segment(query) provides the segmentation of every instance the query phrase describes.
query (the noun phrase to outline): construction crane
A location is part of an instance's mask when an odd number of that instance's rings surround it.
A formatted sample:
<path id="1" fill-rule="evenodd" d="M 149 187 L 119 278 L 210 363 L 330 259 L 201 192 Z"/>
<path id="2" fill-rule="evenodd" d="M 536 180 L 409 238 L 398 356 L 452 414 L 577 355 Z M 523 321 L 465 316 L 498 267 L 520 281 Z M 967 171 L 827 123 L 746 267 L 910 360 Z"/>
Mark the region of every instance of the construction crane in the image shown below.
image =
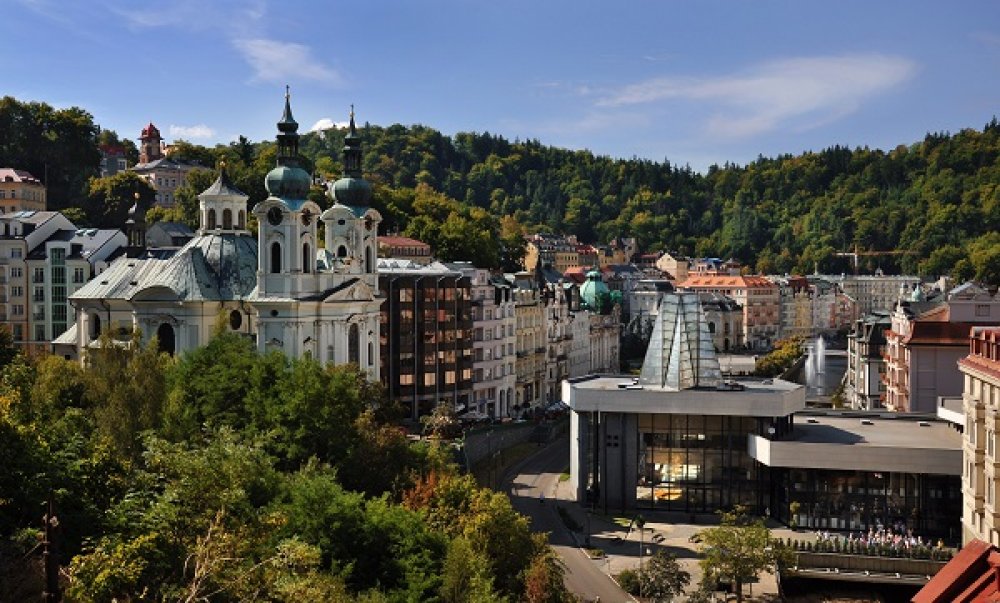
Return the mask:
<path id="1" fill-rule="evenodd" d="M 915 253 L 914 251 L 908 250 L 867 251 L 860 251 L 856 244 L 853 252 L 837 252 L 833 255 L 840 257 L 848 257 L 852 258 L 852 263 L 854 271 L 854 275 L 858 273 L 859 265 L 859 257 L 866 256 L 897 255 L 906 255 Z"/>

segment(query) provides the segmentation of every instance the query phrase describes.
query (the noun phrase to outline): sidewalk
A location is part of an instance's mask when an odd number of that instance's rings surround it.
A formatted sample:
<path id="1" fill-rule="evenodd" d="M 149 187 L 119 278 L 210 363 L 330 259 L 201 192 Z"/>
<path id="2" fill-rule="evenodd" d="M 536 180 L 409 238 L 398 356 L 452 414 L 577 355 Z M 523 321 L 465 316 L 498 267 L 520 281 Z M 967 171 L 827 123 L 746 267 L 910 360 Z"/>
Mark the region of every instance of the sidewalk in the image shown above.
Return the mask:
<path id="1" fill-rule="evenodd" d="M 630 534 L 627 526 L 620 525 L 611 517 L 596 513 L 591 513 L 573 500 L 574 492 L 569 480 L 559 482 L 553 491 L 546 495 L 564 509 L 582 528 L 573 534 L 580 548 L 601 549 L 605 554 L 605 558 L 593 561 L 605 572 L 613 576 L 625 569 L 637 569 L 639 565 L 640 545 L 640 536 L 638 528 L 633 528 Z M 688 592 L 695 590 L 702 580 L 702 572 L 698 560 L 699 545 L 691 541 L 691 537 L 701 530 L 712 525 L 709 517 L 701 517 L 706 523 L 691 523 L 688 519 L 678 522 L 679 514 L 642 511 L 646 523 L 641 536 L 643 560 L 659 550 L 665 550 L 676 555 L 683 569 L 691 574 L 691 580 Z M 777 601 L 778 588 L 775 575 L 763 574 L 758 584 L 744 586 L 745 601 Z M 816 537 L 810 532 L 794 532 L 789 529 L 771 525 L 774 538 L 808 540 Z M 590 547 L 586 546 L 589 523 Z M 719 600 L 723 600 L 723 594 L 719 593 Z"/>

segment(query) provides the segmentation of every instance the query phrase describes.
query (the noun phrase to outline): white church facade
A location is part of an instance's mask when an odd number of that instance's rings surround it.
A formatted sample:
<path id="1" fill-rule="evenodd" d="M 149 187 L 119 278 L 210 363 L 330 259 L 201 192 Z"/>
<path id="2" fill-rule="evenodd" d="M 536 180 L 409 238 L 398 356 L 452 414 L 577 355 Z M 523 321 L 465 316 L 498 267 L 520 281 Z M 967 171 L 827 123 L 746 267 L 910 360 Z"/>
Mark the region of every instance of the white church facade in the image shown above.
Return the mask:
<path id="1" fill-rule="evenodd" d="M 83 359 L 87 348 L 97 345 L 103 329 L 123 338 L 137 328 L 146 342 L 155 337 L 161 350 L 174 355 L 205 345 L 220 328 L 254 339 L 258 352 L 281 351 L 290 357 L 310 356 L 324 362 L 357 364 L 373 381 L 379 379 L 379 308 L 383 301 L 378 292 L 377 233 L 381 215 L 367 206 L 371 196 L 370 186 L 361 176 L 361 149 L 352 114 L 344 149 L 345 176 L 331 186 L 332 206 L 325 210 L 307 198 L 312 178 L 298 165 L 298 125 L 293 119 L 287 93 L 284 112 L 278 124 L 278 162 L 265 181 L 269 197 L 251 209 L 259 224 L 256 236 L 248 230 L 247 196 L 231 184 L 222 165 L 217 180 L 199 196 L 199 228 L 195 237 L 171 257 L 159 258 L 144 253 L 144 209 L 133 206 L 129 219 L 129 253 L 71 296 L 77 322 L 53 343 L 54 352 Z M 322 222 L 325 236 L 318 232 Z"/>

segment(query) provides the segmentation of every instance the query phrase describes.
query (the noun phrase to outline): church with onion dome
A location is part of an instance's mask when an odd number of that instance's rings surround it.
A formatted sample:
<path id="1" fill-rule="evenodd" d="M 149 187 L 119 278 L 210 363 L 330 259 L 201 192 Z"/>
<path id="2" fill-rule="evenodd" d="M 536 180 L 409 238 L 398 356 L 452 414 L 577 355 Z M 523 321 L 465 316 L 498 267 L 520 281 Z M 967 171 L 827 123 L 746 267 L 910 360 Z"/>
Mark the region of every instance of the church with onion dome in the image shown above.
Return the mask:
<path id="1" fill-rule="evenodd" d="M 199 228 L 194 238 L 170 257 L 162 258 L 145 253 L 143 235 L 145 228 L 144 210 L 137 206 L 129 211 L 129 252 L 70 297 L 77 312 L 76 323 L 53 343 L 53 352 L 82 359 L 106 329 L 122 337 L 136 327 L 147 341 L 155 337 L 161 350 L 174 355 L 205 345 L 220 328 L 252 338 L 261 353 L 278 350 L 293 358 L 308 355 L 323 362 L 356 364 L 374 380 L 379 380 L 379 311 L 383 300 L 378 293 L 377 236 L 381 215 L 369 207 L 371 188 L 361 175 L 362 150 L 352 110 L 343 152 L 344 176 L 329 187 L 333 205 L 325 210 L 307 197 L 312 179 L 298 161 L 299 134 L 287 91 L 284 111 L 277 125 L 278 163 L 265 177 L 268 198 L 251 208 L 259 226 L 255 236 L 248 228 L 247 196 L 231 183 L 222 164 L 216 181 L 199 196 Z"/>

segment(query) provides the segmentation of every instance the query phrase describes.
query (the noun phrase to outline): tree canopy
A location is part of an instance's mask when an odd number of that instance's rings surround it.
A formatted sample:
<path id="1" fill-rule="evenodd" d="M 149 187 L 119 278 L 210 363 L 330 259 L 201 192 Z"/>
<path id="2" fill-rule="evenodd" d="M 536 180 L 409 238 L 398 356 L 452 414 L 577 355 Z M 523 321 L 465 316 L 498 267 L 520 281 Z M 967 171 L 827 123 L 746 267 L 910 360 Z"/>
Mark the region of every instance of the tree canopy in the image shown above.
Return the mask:
<path id="1" fill-rule="evenodd" d="M 59 549 L 68 600 L 87 602 L 146 600 L 237 601 L 470 601 L 565 600 L 566 593 L 543 537 L 531 533 L 527 519 L 515 513 L 507 496 L 479 487 L 471 477 L 460 474 L 444 451 L 428 443 L 411 443 L 393 419 L 400 414 L 386 399 L 380 385 L 369 383 L 354 366 L 326 366 L 310 358 L 289 359 L 278 353 L 260 356 L 244 337 L 221 332 L 206 346 L 174 359 L 157 351 L 155 340 L 144 347 L 136 334 L 117 333 L 117 340 L 105 333 L 84 365 L 55 357 L 28 358 L 0 338 L 0 537 L 0 600 L 39 599 L 43 583 L 37 562 L 40 504 L 53 495 L 59 520 Z"/>

